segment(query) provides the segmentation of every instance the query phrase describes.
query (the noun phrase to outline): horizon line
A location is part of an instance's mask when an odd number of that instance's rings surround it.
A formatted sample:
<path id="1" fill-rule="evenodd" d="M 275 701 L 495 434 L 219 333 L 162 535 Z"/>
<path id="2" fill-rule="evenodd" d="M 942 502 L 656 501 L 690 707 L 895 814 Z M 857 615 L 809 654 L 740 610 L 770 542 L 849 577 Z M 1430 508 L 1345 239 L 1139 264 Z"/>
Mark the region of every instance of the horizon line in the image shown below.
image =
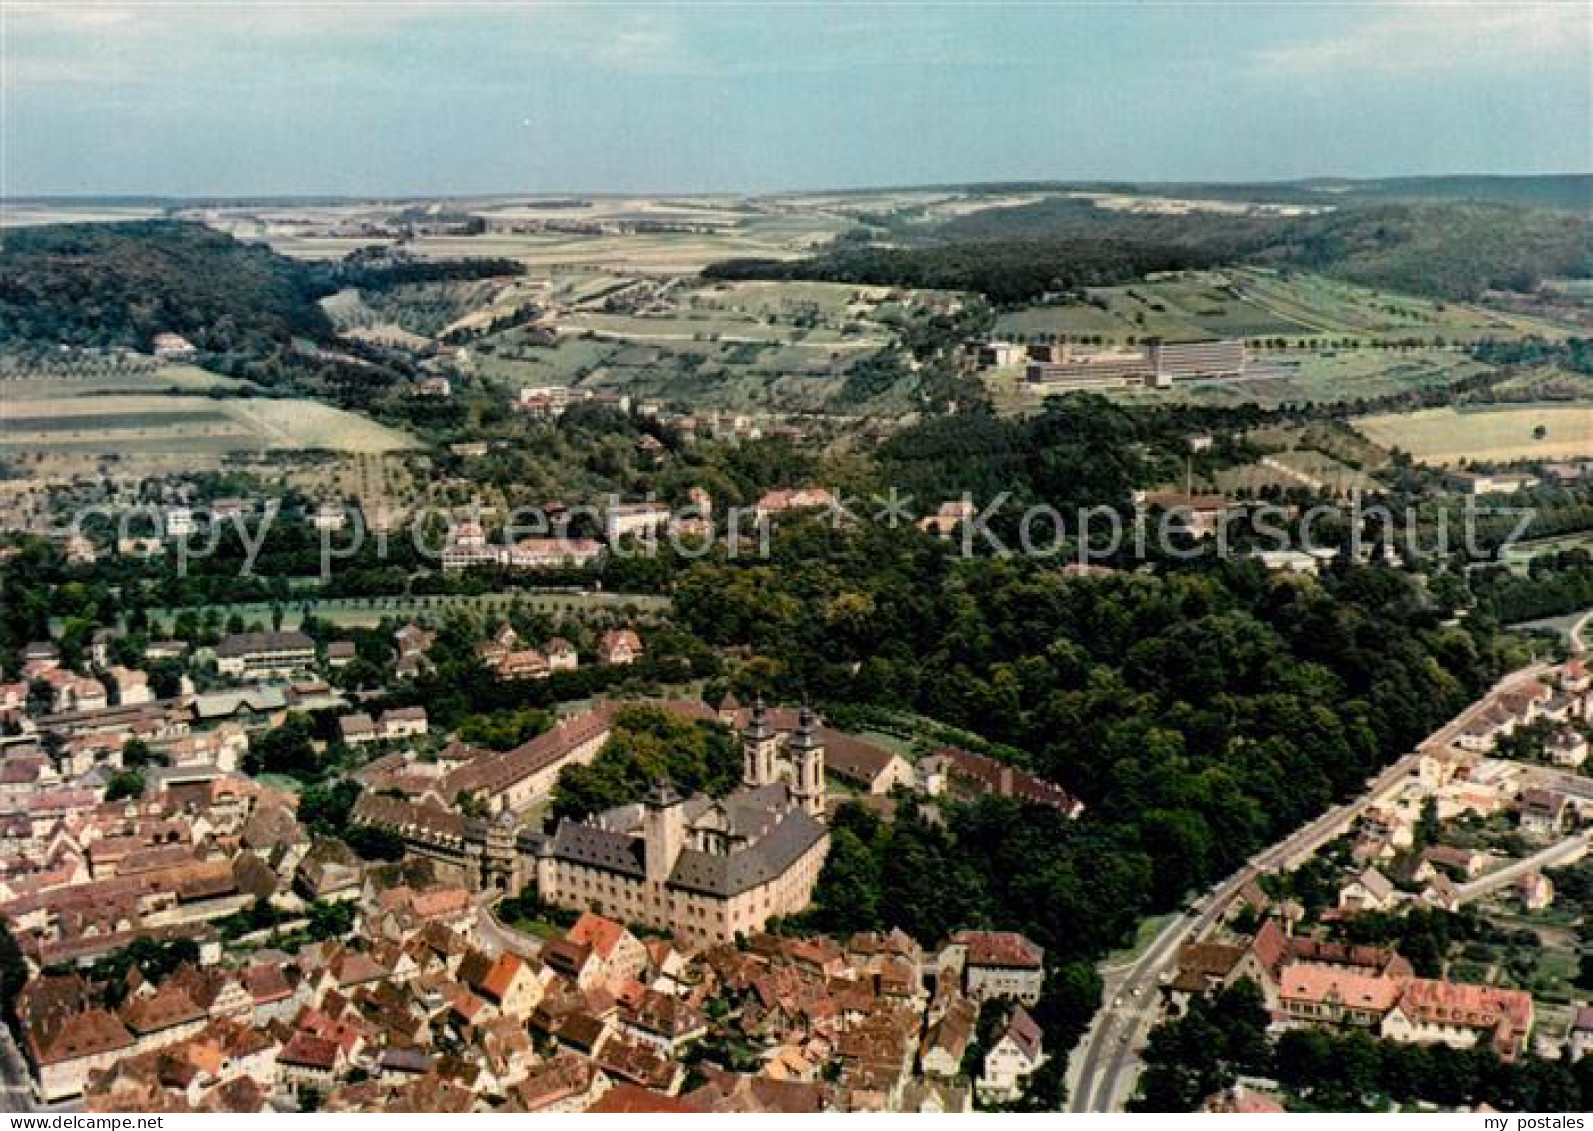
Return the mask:
<path id="1" fill-rule="evenodd" d="M 809 188 L 767 189 L 656 189 L 632 191 L 570 188 L 563 189 L 414 192 L 321 192 L 310 190 L 252 193 L 214 192 L 171 193 L 130 191 L 81 193 L 69 191 L 38 191 L 16 194 L 0 192 L 0 206 L 11 203 L 94 202 L 292 202 L 321 201 L 387 203 L 420 200 L 485 200 L 578 197 L 625 199 L 670 197 L 761 198 L 837 195 L 862 195 L 915 191 L 1027 191 L 1111 188 L 1123 189 L 1302 188 L 1325 184 L 1373 184 L 1383 182 L 1425 182 L 1447 180 L 1593 180 L 1593 170 L 1578 172 L 1484 173 L 1468 172 L 1371 175 L 1315 174 L 1301 177 L 1248 180 L 1231 178 L 1150 180 L 1108 177 L 1076 178 L 996 178 L 991 180 L 876 184 Z"/>

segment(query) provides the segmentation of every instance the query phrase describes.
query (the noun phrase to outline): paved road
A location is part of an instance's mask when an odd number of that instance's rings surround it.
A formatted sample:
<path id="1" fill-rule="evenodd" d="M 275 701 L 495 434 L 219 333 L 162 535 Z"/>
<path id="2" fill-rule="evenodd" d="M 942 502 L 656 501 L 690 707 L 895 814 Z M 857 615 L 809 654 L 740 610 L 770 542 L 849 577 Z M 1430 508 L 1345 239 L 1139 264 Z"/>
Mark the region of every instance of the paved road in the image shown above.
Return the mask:
<path id="1" fill-rule="evenodd" d="M 1539 662 L 1505 677 L 1488 693 L 1426 739 L 1417 748 L 1370 781 L 1366 794 L 1331 810 L 1250 860 L 1250 864 L 1198 899 L 1187 912 L 1168 925 L 1109 992 L 1074 1056 L 1078 1069 L 1069 1094 L 1069 1112 L 1107 1112 L 1121 1109 L 1131 1077 L 1137 1072 L 1137 1052 L 1157 1016 L 1155 1000 L 1162 977 L 1170 971 L 1179 946 L 1209 929 L 1248 880 L 1261 872 L 1293 866 L 1344 832 L 1375 799 L 1413 771 L 1422 753 L 1444 749 L 1502 691 L 1541 677 L 1550 666 Z"/>
<path id="2" fill-rule="evenodd" d="M 524 934 L 500 923 L 494 915 L 488 903 L 483 899 L 477 899 L 478 916 L 475 934 L 477 943 L 483 950 L 496 955 L 508 951 L 525 958 L 536 958 L 540 951 L 540 943 Z"/>
<path id="3" fill-rule="evenodd" d="M 1522 876 L 1535 871 L 1556 867 L 1573 862 L 1586 853 L 1593 842 L 1593 829 L 1573 835 L 1534 854 L 1460 885 L 1456 889 L 1462 902 L 1469 902 L 1506 886 Z"/>
<path id="4" fill-rule="evenodd" d="M 1582 801 L 1593 801 L 1593 778 L 1560 770 L 1543 770 L 1537 767 L 1531 767 L 1534 783 L 1567 795 Z"/>

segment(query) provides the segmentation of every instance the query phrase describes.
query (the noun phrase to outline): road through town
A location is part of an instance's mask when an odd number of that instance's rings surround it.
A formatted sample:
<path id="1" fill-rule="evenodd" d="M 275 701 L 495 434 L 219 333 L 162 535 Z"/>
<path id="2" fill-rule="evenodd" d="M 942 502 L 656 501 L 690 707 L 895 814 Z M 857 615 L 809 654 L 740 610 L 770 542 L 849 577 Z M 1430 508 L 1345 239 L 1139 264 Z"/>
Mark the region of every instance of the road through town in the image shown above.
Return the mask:
<path id="1" fill-rule="evenodd" d="M 1200 937 L 1213 925 L 1247 881 L 1258 873 L 1295 865 L 1347 830 L 1374 799 L 1414 770 L 1423 752 L 1442 750 L 1502 692 L 1542 677 L 1550 665 L 1537 663 L 1510 674 L 1410 753 L 1373 778 L 1366 793 L 1331 810 L 1251 859 L 1249 866 L 1222 881 L 1165 928 L 1119 978 L 1108 981 L 1103 1003 L 1074 1054 L 1069 1074 L 1069 1112 L 1105 1112 L 1120 1110 L 1128 1098 L 1127 1089 L 1138 1068 L 1137 1053 L 1159 1013 L 1158 988 L 1184 942 Z M 1580 639 L 1580 622 L 1572 639 Z"/>

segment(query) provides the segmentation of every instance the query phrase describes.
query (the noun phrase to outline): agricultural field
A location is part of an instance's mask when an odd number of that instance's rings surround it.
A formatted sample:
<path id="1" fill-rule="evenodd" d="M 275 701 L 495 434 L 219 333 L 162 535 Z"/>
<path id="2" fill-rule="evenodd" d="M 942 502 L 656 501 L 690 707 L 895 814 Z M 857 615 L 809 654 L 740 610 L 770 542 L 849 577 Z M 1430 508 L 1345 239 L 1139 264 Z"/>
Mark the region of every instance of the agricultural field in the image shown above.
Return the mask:
<path id="1" fill-rule="evenodd" d="M 1593 532 L 1586 531 L 1546 538 L 1529 540 L 1503 546 L 1499 553 L 1499 558 L 1518 572 L 1525 572 L 1527 566 L 1536 558 L 1575 551 L 1593 551 Z"/>
<path id="2" fill-rule="evenodd" d="M 1570 324 L 1483 307 L 1392 294 L 1308 274 L 1237 268 L 1219 271 L 1183 273 L 1127 286 L 1088 289 L 1086 301 L 1031 307 L 1002 315 L 996 332 L 1019 340 L 1092 339 L 1121 343 L 1151 337 L 1186 339 L 1217 336 L 1267 340 L 1284 339 L 1296 347 L 1303 341 L 1397 342 L 1412 339 L 1458 343 L 1486 338 L 1561 337 L 1576 330 Z"/>
<path id="3" fill-rule="evenodd" d="M 503 257 L 517 260 L 539 275 L 580 267 L 654 275 L 694 274 L 713 261 L 743 257 L 796 258 L 840 229 L 802 230 L 773 226 L 762 232 L 756 229 L 703 232 L 638 233 L 607 235 L 556 233 L 493 233 L 480 236 L 423 236 L 404 242 L 405 250 L 423 258 Z M 272 246 L 285 254 L 307 258 L 325 258 L 335 245 L 344 247 L 340 254 L 374 241 L 272 240 Z"/>
<path id="4" fill-rule="evenodd" d="M 1325 349 L 1317 351 L 1261 352 L 1250 357 L 1245 377 L 1181 382 L 1169 389 L 1152 390 L 1139 387 L 1102 389 L 1102 396 L 1131 403 L 1186 403 L 1222 406 L 1253 404 L 1266 408 L 1305 404 L 1341 404 L 1418 391 L 1448 390 L 1457 382 L 1487 371 L 1488 367 L 1457 351 L 1427 348 L 1397 349 Z M 1034 411 L 1049 394 L 1027 384 L 1018 370 L 991 370 L 984 380 L 999 410 L 1006 412 Z"/>
<path id="5" fill-rule="evenodd" d="M 184 395 L 103 394 L 90 396 L 7 397 L 0 407 L 0 452 L 33 451 L 123 455 L 179 453 L 219 457 L 229 453 L 321 449 L 361 452 L 395 451 L 414 445 L 410 438 L 369 420 L 315 401 L 226 398 Z"/>
<path id="6" fill-rule="evenodd" d="M 565 302 L 551 318 L 563 333 L 555 344 L 537 340 L 521 328 L 500 331 L 472 343 L 474 372 L 511 394 L 522 385 L 571 384 L 704 407 L 743 410 L 813 410 L 823 408 L 841 390 L 848 365 L 890 344 L 894 332 L 881 321 L 884 307 L 900 308 L 933 295 L 904 295 L 884 289 L 798 282 L 695 285 L 684 280 L 668 284 L 611 275 L 608 288 L 588 287 L 589 297 L 577 305 Z M 550 290 L 557 295 L 569 294 L 568 278 L 556 278 Z"/>
<path id="7" fill-rule="evenodd" d="M 1255 269 L 1234 271 L 1238 287 L 1251 302 L 1315 329 L 1319 334 L 1382 341 L 1399 341 L 1414 338 L 1441 338 L 1450 343 L 1529 337 L 1564 338 L 1576 328 L 1559 322 L 1471 304 L 1449 302 L 1381 291 L 1316 275 L 1297 273 L 1283 274 Z"/>
<path id="8" fill-rule="evenodd" d="M 19 227 L 66 223 L 111 222 L 147 220 L 159 217 L 164 210 L 162 205 L 119 205 L 103 202 L 91 204 L 58 204 L 8 201 L 0 213 L 0 227 Z"/>
<path id="9" fill-rule="evenodd" d="M 1387 463 L 1387 452 L 1338 420 L 1319 420 L 1301 424 L 1269 424 L 1246 432 L 1246 439 L 1272 454 L 1302 449 L 1322 453 L 1350 467 L 1376 471 Z"/>
<path id="10" fill-rule="evenodd" d="M 1134 392 L 1129 395 L 1153 398 L 1169 397 L 1189 402 L 1218 405 L 1253 403 L 1269 408 L 1307 402 L 1320 404 L 1343 403 L 1420 390 L 1445 390 L 1458 381 L 1486 371 L 1487 367 L 1458 352 L 1434 349 L 1391 350 L 1325 350 L 1318 352 L 1263 353 L 1252 358 L 1243 378 L 1182 383 L 1168 392 Z"/>
<path id="11" fill-rule="evenodd" d="M 148 355 L 132 353 L 101 354 L 89 351 L 73 351 L 55 357 L 0 352 L 0 400 L 8 401 L 97 396 L 109 393 L 162 393 L 172 391 L 201 393 L 216 390 L 241 391 L 247 383 L 187 364 L 160 360 Z"/>
<path id="12" fill-rule="evenodd" d="M 1554 366 L 1538 366 L 1491 385 L 1488 391 L 1491 398 L 1500 400 L 1541 401 L 1593 400 L 1593 375 Z"/>
<path id="13" fill-rule="evenodd" d="M 1593 278 L 1545 279 L 1543 289 L 1555 295 L 1574 301 L 1593 304 Z"/>
<path id="14" fill-rule="evenodd" d="M 1388 449 L 1398 448 L 1424 463 L 1453 466 L 1464 460 L 1502 462 L 1533 459 L 1567 459 L 1593 457 L 1593 405 L 1557 404 L 1527 404 L 1521 405 L 1430 409 L 1411 413 L 1383 414 L 1356 418 L 1353 425 L 1370 440 Z"/>
<path id="15" fill-rule="evenodd" d="M 1372 477 L 1324 453 L 1308 449 L 1294 449 L 1263 456 L 1257 462 L 1217 473 L 1215 486 L 1223 493 L 1258 494 L 1268 487 L 1286 490 L 1303 488 L 1340 495 L 1373 489 L 1378 485 Z"/>

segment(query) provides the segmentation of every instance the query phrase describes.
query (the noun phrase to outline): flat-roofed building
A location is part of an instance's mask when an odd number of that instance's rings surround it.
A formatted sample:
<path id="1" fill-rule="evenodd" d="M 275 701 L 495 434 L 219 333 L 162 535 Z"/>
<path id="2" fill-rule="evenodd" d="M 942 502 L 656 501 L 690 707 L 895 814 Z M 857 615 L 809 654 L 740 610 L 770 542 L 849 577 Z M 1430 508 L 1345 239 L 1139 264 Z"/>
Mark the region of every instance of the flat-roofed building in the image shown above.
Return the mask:
<path id="1" fill-rule="evenodd" d="M 1104 350 L 1080 351 L 1065 346 L 1050 350 L 1050 358 L 1033 361 L 1026 368 L 1026 379 L 1031 384 L 1058 390 L 1100 387 L 1122 387 L 1144 384 L 1151 378 L 1152 366 L 1145 353 L 1139 350 Z"/>
<path id="2" fill-rule="evenodd" d="M 1154 340 L 1148 343 L 1147 354 L 1154 381 L 1159 387 L 1180 380 L 1242 376 L 1245 367 L 1246 355 L 1244 342 L 1237 339 L 1204 339 L 1193 341 L 1173 342 Z"/>
<path id="3" fill-rule="evenodd" d="M 217 668 L 221 674 L 236 676 L 288 675 L 313 668 L 316 660 L 315 641 L 301 631 L 229 634 L 221 639 L 216 648 Z"/>

